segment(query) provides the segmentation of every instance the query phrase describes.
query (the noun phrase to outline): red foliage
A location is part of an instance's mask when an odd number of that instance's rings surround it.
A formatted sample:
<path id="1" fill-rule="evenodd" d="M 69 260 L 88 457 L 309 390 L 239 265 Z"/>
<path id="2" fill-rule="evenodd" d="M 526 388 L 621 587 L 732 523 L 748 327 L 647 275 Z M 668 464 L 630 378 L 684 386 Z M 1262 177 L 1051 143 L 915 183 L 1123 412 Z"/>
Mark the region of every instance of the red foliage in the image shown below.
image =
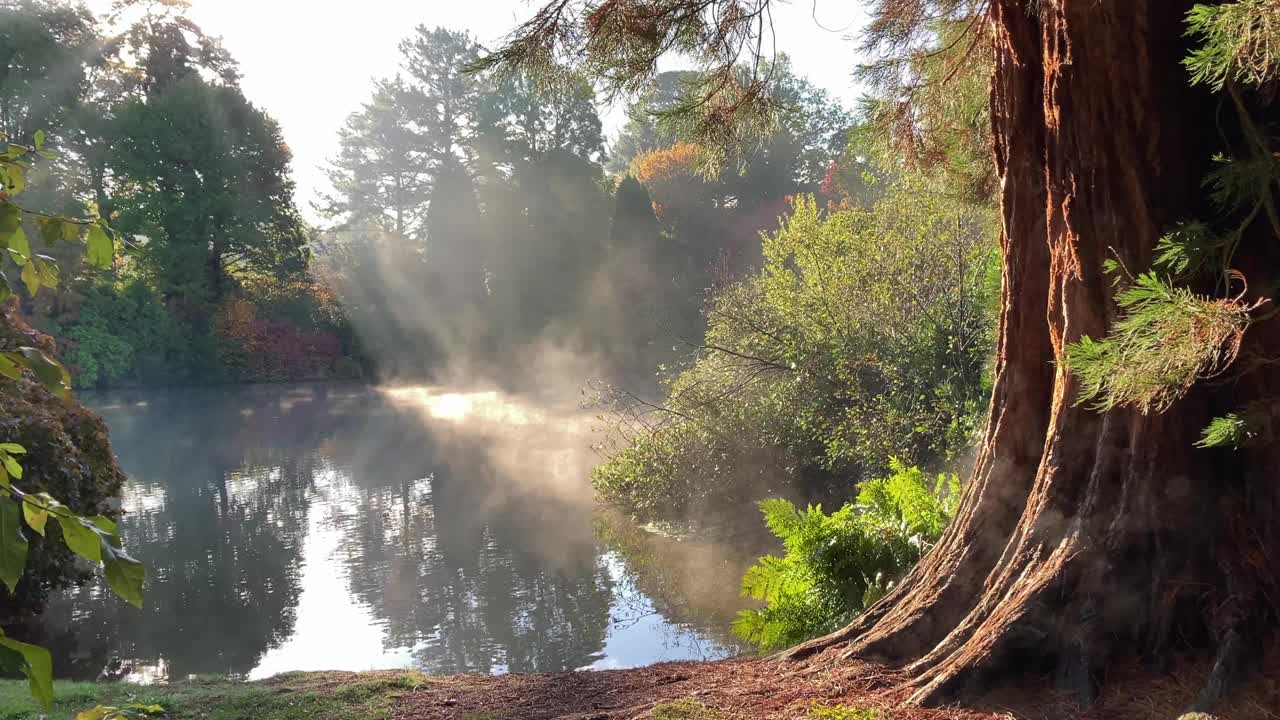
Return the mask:
<path id="1" fill-rule="evenodd" d="M 241 298 L 235 298 L 227 302 L 220 315 L 217 329 L 225 360 L 240 374 L 240 379 L 248 381 L 276 381 L 326 378 L 332 375 L 335 363 L 341 355 L 341 344 L 338 337 L 330 333 L 311 333 L 302 331 L 292 323 L 258 318 L 253 304 Z"/>

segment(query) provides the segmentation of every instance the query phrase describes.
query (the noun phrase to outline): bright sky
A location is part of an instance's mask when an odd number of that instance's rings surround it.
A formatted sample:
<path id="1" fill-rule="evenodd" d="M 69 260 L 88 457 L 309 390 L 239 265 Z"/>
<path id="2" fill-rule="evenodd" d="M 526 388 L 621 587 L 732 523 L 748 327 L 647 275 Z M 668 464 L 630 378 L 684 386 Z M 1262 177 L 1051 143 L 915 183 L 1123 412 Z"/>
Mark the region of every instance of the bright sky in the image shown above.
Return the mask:
<path id="1" fill-rule="evenodd" d="M 293 152 L 300 208 L 309 219 L 316 219 L 310 204 L 328 183 L 321 169 L 334 152 L 338 129 L 371 93 L 370 79 L 395 75 L 399 66 L 398 43 L 419 24 L 469 30 L 490 48 L 518 22 L 531 16 L 538 0 L 362 0 L 354 3 L 329 0 L 191 0 L 191 15 L 207 33 L 218 36 L 242 66 L 244 94 L 281 123 L 285 139 Z M 845 36 L 860 25 L 862 13 L 854 4 L 827 0 L 781 0 L 774 13 L 779 50 L 791 56 L 795 70 L 851 106 L 857 95 L 851 76 L 854 59 L 853 45 Z M 618 109 L 607 110 L 606 130 L 611 138 L 623 120 Z M 109 0 L 90 0 L 89 6 L 100 11 L 111 5 Z"/>

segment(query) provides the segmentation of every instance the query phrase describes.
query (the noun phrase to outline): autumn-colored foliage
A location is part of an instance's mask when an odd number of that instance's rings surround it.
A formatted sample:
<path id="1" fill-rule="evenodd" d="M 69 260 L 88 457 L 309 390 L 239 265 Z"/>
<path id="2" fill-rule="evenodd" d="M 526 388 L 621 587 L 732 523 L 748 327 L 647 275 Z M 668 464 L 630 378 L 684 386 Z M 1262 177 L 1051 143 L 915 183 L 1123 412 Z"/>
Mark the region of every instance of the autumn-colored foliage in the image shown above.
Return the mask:
<path id="1" fill-rule="evenodd" d="M 217 317 L 216 330 L 223 361 L 239 379 L 249 381 L 274 381 L 327 378 L 333 375 L 335 365 L 341 356 L 341 342 L 335 334 L 329 332 L 307 331 L 286 320 L 260 318 L 257 305 L 242 296 L 234 296 L 225 301 Z"/>
<path id="2" fill-rule="evenodd" d="M 651 151 L 638 156 L 633 163 L 632 173 L 649 191 L 653 199 L 655 211 L 660 217 L 666 216 L 674 204 L 685 205 L 696 204 L 706 195 L 711 184 L 701 169 L 704 150 L 700 146 L 687 143 L 677 143 L 671 146 Z"/>

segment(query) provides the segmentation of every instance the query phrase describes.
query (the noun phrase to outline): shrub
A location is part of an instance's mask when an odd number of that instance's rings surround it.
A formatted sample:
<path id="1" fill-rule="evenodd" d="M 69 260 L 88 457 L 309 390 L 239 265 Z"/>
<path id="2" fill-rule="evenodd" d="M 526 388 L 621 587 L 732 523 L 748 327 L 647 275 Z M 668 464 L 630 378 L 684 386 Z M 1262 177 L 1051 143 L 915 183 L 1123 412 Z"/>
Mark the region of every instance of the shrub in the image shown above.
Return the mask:
<path id="1" fill-rule="evenodd" d="M 847 504 L 832 514 L 823 513 L 821 506 L 812 505 L 802 511 L 789 501 L 774 498 L 759 503 L 767 525 L 784 543 L 784 556 L 764 556 L 743 578 L 743 594 L 765 602 L 765 608 L 742 611 L 733 629 L 738 636 L 757 645 L 762 652 L 777 650 L 835 630 L 885 594 L 940 537 L 958 502 L 960 486 L 956 475 L 939 475 L 931 486 L 918 467 L 907 467 L 896 459 L 891 461 L 892 475 L 864 483 L 855 503 Z"/>
<path id="2" fill-rule="evenodd" d="M 183 377 L 191 355 L 190 344 L 157 293 L 142 282 L 135 281 L 119 284 L 98 284 L 86 289 L 76 316 L 53 330 L 65 348 L 63 355 L 72 368 L 77 387 L 93 387 L 131 382 L 147 384 L 169 382 Z"/>
<path id="3" fill-rule="evenodd" d="M 871 207 L 822 212 L 811 198 L 799 198 L 778 232 L 764 239 L 765 266 L 755 275 L 720 289 L 707 303 L 707 337 L 683 366 L 662 375 L 665 401 L 651 403 L 625 391 L 605 390 L 610 436 L 604 446 L 608 459 L 592 476 L 601 496 L 648 518 L 737 512 L 742 504 L 778 494 L 809 499 L 841 499 L 858 478 L 884 473 L 889 456 L 927 467 L 940 465 L 969 447 L 988 396 L 986 377 L 998 284 L 989 210 L 929 192 L 926 186 L 904 182 L 888 189 Z"/>
<path id="4" fill-rule="evenodd" d="M 308 332 L 287 321 L 259 318 L 257 306 L 243 297 L 233 296 L 224 303 L 217 320 L 216 327 L 222 361 L 237 379 L 253 382 L 327 378 L 333 375 L 334 367 L 340 356 L 341 343 L 334 334 L 322 332 Z"/>
<path id="5" fill-rule="evenodd" d="M 28 377 L 0 382 L 0 443 L 15 443 L 24 447 L 22 488 L 30 493 L 48 492 L 78 514 L 118 516 L 115 503 L 125 478 L 115 461 L 104 422 L 74 401 L 53 395 L 45 386 Z M 19 616 L 41 610 L 49 592 L 86 580 L 91 575 L 61 539 L 56 523 L 49 523 L 48 538 L 26 530 L 29 546 L 25 572 L 14 593 L 0 593 L 0 621 L 11 622 Z M 53 354 L 53 340 L 26 327 L 13 310 L 0 306 L 0 347 L 34 346 Z"/>

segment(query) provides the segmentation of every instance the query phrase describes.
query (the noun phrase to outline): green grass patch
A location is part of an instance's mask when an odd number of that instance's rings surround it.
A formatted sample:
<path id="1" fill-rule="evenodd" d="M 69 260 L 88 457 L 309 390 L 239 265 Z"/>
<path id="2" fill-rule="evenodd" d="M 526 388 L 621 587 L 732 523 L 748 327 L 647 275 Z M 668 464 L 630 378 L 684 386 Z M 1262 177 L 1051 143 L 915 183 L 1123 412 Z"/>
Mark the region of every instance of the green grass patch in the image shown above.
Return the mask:
<path id="1" fill-rule="evenodd" d="M 70 720 L 79 712 L 98 705 L 121 706 L 135 703 L 162 705 L 171 720 L 382 720 L 389 717 L 400 696 L 429 681 L 419 673 L 398 671 L 363 673 L 290 673 L 260 682 L 236 682 L 219 679 L 196 679 L 161 685 L 140 685 L 125 683 L 93 683 L 59 682 L 55 683 L 56 703 L 53 712 L 47 716 L 51 720 Z M 25 681 L 0 680 L 0 720 L 34 720 L 45 717 L 42 710 L 32 701 Z"/>
<path id="2" fill-rule="evenodd" d="M 658 704 L 653 708 L 651 716 L 654 720 L 723 720 L 724 716 L 717 710 L 692 699 L 681 699 Z"/>
<path id="3" fill-rule="evenodd" d="M 814 705 L 810 710 L 807 719 L 812 720 L 878 720 L 880 714 L 878 710 L 874 709 L 850 707 L 843 705 L 828 706 Z"/>

